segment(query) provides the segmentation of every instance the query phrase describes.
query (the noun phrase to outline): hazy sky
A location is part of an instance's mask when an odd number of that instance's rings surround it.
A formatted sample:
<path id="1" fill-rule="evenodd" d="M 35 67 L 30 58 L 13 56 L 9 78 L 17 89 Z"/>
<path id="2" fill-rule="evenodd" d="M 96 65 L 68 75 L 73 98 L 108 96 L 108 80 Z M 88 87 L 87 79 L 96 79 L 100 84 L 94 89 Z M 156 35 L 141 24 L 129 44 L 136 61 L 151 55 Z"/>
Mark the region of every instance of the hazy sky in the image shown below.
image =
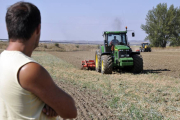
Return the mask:
<path id="1" fill-rule="evenodd" d="M 180 6 L 180 0 L 25 0 L 34 4 L 40 9 L 42 19 L 41 40 L 76 40 L 94 41 L 99 40 L 97 41 L 103 40 L 102 32 L 105 31 L 125 30 L 126 25 L 128 28 L 128 30 L 135 30 L 135 37 L 131 37 L 131 32 L 128 33 L 129 37 L 127 38 L 130 40 L 138 40 L 142 41 L 146 36 L 145 32 L 140 28 L 141 24 L 145 24 L 145 19 L 148 12 L 150 10 L 158 4 L 161 3 L 167 3 L 168 7 L 173 4 L 176 8 Z M 7 39 L 8 37 L 6 29 L 5 20 L 5 15 L 8 7 L 13 4 L 20 0 L 0 0 L 0 39 Z"/>

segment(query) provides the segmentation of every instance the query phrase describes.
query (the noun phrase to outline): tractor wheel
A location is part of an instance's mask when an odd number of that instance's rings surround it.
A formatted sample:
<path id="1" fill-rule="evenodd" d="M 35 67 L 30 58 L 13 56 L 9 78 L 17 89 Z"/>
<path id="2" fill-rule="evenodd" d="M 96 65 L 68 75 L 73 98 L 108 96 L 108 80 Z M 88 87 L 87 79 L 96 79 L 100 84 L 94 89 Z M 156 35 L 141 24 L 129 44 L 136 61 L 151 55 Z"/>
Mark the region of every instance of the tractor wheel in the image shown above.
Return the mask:
<path id="1" fill-rule="evenodd" d="M 143 60 L 141 55 L 138 55 L 136 54 L 132 56 L 133 58 L 133 64 L 134 64 L 131 70 L 133 73 L 139 73 L 143 71 Z"/>
<path id="2" fill-rule="evenodd" d="M 104 55 L 102 56 L 101 57 L 101 73 L 104 74 L 112 74 L 112 70 L 113 66 L 112 57 L 111 55 Z"/>
<path id="3" fill-rule="evenodd" d="M 95 69 L 97 72 L 101 72 L 101 56 L 99 50 L 97 50 L 95 54 Z"/>

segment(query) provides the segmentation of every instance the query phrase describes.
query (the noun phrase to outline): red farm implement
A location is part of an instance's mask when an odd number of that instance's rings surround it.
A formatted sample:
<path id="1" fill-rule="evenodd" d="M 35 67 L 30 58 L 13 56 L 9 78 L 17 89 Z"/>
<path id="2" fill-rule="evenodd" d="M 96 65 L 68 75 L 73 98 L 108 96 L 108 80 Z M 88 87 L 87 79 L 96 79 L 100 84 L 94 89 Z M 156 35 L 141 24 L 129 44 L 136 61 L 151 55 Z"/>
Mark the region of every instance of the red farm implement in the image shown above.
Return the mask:
<path id="1" fill-rule="evenodd" d="M 91 69 L 95 69 L 95 61 L 93 60 L 88 60 L 90 61 L 85 60 L 83 61 L 82 62 L 82 68 L 80 69 L 89 69 L 87 70 Z"/>

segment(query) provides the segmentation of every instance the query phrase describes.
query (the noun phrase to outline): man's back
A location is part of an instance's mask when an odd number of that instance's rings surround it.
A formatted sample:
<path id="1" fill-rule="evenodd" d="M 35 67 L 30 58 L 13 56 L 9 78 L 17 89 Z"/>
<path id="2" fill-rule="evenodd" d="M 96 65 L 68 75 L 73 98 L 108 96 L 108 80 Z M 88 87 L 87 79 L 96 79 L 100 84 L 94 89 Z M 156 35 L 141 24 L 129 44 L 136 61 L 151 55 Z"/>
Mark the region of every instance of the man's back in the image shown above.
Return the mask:
<path id="1" fill-rule="evenodd" d="M 44 120 L 49 119 L 42 112 L 42 110 L 44 106 L 44 102 L 43 102 L 36 96 L 30 92 L 22 88 L 18 81 L 18 72 L 20 68 L 26 64 L 31 62 L 35 62 L 33 59 L 23 54 L 22 52 L 18 51 L 8 51 L 6 50 L 1 53 L 0 60 L 0 72 L 1 76 L 0 81 L 0 119 L 2 120 L 27 119 L 40 119 Z M 56 118 L 51 118 L 54 119 Z"/>
<path id="2" fill-rule="evenodd" d="M 41 27 L 41 17 L 39 9 L 34 5 L 30 3 L 26 2 L 17 2 L 9 7 L 6 14 L 6 24 L 9 38 L 9 42 L 8 46 L 5 51 L 1 53 L 0 62 L 0 100 L 1 98 L 0 118 L 3 120 L 12 120 L 31 119 L 46 120 L 46 118 L 50 119 L 54 119 L 58 115 L 65 119 L 70 118 L 75 118 L 77 115 L 77 110 L 74 101 L 72 97 L 57 86 L 46 69 L 39 64 L 34 61 L 31 57 L 33 51 L 38 45 L 40 39 Z"/>

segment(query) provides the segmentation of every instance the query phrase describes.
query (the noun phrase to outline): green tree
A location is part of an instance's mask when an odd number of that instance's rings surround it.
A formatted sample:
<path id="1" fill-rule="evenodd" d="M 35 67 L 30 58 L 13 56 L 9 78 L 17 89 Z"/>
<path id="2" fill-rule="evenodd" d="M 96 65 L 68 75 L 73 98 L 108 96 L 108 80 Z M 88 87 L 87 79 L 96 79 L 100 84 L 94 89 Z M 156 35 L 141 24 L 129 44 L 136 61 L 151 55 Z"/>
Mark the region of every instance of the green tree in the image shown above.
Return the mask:
<path id="1" fill-rule="evenodd" d="M 146 16 L 146 23 L 144 26 L 142 23 L 141 27 L 147 34 L 145 40 L 149 40 L 152 45 L 156 47 L 166 47 L 166 45 L 168 42 L 173 43 L 177 43 L 178 40 L 179 42 L 179 32 L 180 34 L 179 27 L 180 23 L 179 18 L 180 9 L 176 8 L 175 9 L 173 5 L 171 5 L 168 10 L 167 5 L 166 3 L 161 3 L 157 5 L 155 9 L 153 6 L 153 9 L 148 11 L 148 13 Z"/>
<path id="2" fill-rule="evenodd" d="M 170 40 L 170 45 L 173 46 L 180 46 L 180 8 L 178 9 L 179 8 L 174 8 L 174 7 L 173 4 L 170 8 L 171 12 L 168 14 L 172 15 L 173 14 L 172 26 L 171 27 L 172 31 L 171 29 L 172 33 L 172 36 Z M 173 10 L 174 9 L 174 12 Z"/>

